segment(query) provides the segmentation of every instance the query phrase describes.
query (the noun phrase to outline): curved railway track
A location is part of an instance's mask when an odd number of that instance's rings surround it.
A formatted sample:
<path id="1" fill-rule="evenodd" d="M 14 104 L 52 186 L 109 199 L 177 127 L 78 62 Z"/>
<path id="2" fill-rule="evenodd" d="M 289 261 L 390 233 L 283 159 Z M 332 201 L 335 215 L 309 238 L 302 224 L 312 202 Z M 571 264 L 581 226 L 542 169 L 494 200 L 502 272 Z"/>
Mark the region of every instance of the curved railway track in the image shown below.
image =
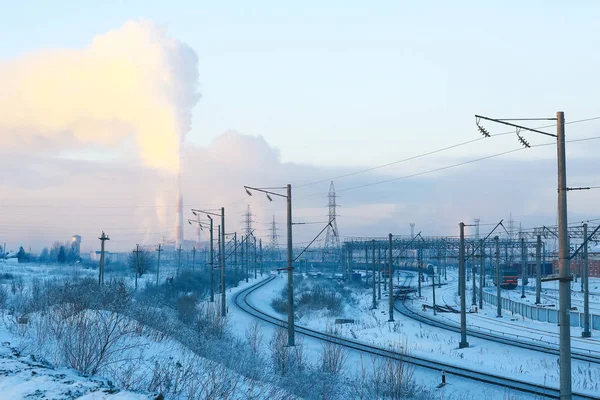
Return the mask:
<path id="1" fill-rule="evenodd" d="M 323 341 L 335 343 L 354 350 L 369 354 L 403 361 L 424 368 L 440 371 L 444 371 L 448 374 L 453 375 L 471 380 L 528 393 L 551 398 L 556 398 L 560 395 L 558 389 L 538 384 L 517 380 L 457 366 L 410 355 L 402 354 L 353 340 L 339 337 L 296 325 L 294 332 Z M 249 295 L 276 278 L 272 276 L 237 293 L 233 299 L 235 305 L 243 311 L 267 323 L 282 327 L 287 327 L 286 321 L 260 310 L 248 302 Z M 573 393 L 573 399 L 598 399 L 590 395 Z"/>
<path id="2" fill-rule="evenodd" d="M 467 335 L 495 342 L 544 353 L 558 356 L 559 352 L 558 347 L 554 346 L 548 342 L 544 344 L 521 340 L 513 334 L 509 337 L 496 334 L 483 332 L 467 328 Z M 460 333 L 460 326 L 456 324 L 445 322 L 437 318 L 430 317 L 419 313 L 411 309 L 403 302 L 401 302 L 401 307 L 394 305 L 394 309 L 403 315 L 407 317 L 429 325 L 454 332 Z M 571 348 L 580 351 L 572 351 L 572 359 L 588 362 L 600 364 L 600 356 L 594 355 L 592 350 L 588 350 L 575 347 Z M 404 284 L 405 286 L 409 277 L 406 278 Z M 581 351 L 588 351 L 588 354 Z"/>

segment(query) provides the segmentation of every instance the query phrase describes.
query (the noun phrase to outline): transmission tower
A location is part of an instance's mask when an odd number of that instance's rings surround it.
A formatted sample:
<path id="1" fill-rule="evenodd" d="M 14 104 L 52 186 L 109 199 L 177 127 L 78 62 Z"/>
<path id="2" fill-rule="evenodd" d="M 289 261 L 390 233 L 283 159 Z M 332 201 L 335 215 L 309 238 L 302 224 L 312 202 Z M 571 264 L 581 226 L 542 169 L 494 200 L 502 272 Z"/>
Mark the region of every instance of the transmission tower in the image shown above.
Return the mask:
<path id="1" fill-rule="evenodd" d="M 273 215 L 270 231 L 271 231 L 270 237 L 270 241 L 267 248 L 267 253 L 271 260 L 280 260 L 281 256 L 278 241 L 278 236 L 277 231 L 278 229 L 276 225 L 275 216 Z"/>
<path id="2" fill-rule="evenodd" d="M 251 211 L 250 205 L 247 205 L 247 210 L 243 215 L 245 219 L 244 220 L 244 227 L 246 236 L 249 236 L 252 232 L 252 223 L 255 222 L 252 218 L 254 216 Z"/>
<path id="3" fill-rule="evenodd" d="M 340 259 L 340 242 L 336 219 L 337 215 L 336 209 L 337 205 L 336 199 L 337 197 L 335 190 L 333 181 L 331 181 L 328 197 L 329 221 L 333 221 L 328 226 L 326 232 L 323 261 L 338 262 Z"/>

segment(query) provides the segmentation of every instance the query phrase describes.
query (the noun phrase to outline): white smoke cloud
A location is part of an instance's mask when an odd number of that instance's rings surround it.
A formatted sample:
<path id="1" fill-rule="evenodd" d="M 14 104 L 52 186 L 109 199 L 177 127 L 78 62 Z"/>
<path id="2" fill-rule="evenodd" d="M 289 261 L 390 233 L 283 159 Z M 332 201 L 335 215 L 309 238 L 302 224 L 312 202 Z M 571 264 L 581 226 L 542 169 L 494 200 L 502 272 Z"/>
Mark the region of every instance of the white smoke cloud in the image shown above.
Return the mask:
<path id="1" fill-rule="evenodd" d="M 0 62 L 0 147 L 24 146 L 32 151 L 61 148 L 78 149 L 93 145 L 101 145 L 112 149 L 129 137 L 134 137 L 142 163 L 149 167 L 174 172 L 179 170 L 181 142 L 191 126 L 191 110 L 200 98 L 197 92 L 197 57 L 194 51 L 184 44 L 167 36 L 165 29 L 150 21 L 128 21 L 120 28 L 94 38 L 88 46 L 82 49 L 60 49 L 43 51 Z"/>

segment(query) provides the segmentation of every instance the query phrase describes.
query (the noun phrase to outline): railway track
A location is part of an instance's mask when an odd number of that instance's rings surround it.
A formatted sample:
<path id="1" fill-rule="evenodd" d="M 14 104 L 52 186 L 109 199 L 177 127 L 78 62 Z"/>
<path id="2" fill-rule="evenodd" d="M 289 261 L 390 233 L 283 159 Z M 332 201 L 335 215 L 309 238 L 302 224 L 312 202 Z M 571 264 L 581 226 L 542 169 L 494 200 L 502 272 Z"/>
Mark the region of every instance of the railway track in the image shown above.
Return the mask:
<path id="1" fill-rule="evenodd" d="M 531 340 L 521 340 L 518 335 L 512 334 L 505 335 L 483 332 L 479 330 L 469 329 L 467 326 L 467 334 L 474 337 L 522 348 L 558 356 L 559 352 L 558 347 L 549 342 L 541 343 L 536 343 Z M 393 306 L 397 311 L 407 317 L 429 325 L 454 332 L 460 333 L 460 326 L 454 323 L 441 321 L 440 319 L 427 316 L 419 313 L 409 308 L 403 301 L 401 307 Z M 599 364 L 600 364 L 600 356 L 594 354 L 594 350 L 572 347 L 572 359 Z M 552 332 L 543 331 L 532 328 L 527 328 L 528 330 L 537 331 L 546 335 L 552 335 Z M 412 276 L 406 276 L 403 286 L 408 280 L 412 280 Z M 572 338 L 575 340 L 587 341 L 590 339 L 584 339 Z M 508 324 L 498 320 L 496 323 L 503 324 Z M 441 300 L 445 301 L 443 295 Z"/>
<path id="2" fill-rule="evenodd" d="M 484 383 L 550 398 L 557 398 L 559 394 L 559 389 L 487 373 L 410 355 L 398 353 L 350 339 L 343 338 L 296 325 L 294 332 L 323 341 L 335 343 L 354 350 L 369 354 L 403 361 L 416 366 L 438 371 L 444 371 L 448 374 Z M 273 280 L 274 275 L 237 293 L 233 299 L 235 305 L 243 311 L 267 323 L 282 327 L 287 327 L 286 321 L 258 309 L 248 302 L 248 296 L 252 293 Z M 598 399 L 590 395 L 573 393 L 573 399 Z"/>
<path id="3" fill-rule="evenodd" d="M 490 333 L 483 332 L 467 328 L 467 335 L 512 346 L 554 355 L 558 356 L 559 352 L 558 347 L 550 344 L 544 344 L 521 340 L 514 335 L 506 336 Z M 460 326 L 456 324 L 445 322 L 438 319 L 421 314 L 411 309 L 403 302 L 401 302 L 401 307 L 394 305 L 394 309 L 407 317 L 429 325 L 454 332 L 460 333 Z M 600 364 L 600 356 L 592 354 L 594 350 L 589 350 L 573 347 L 572 350 L 572 359 L 588 362 Z M 407 276 L 404 283 L 405 286 L 407 281 L 413 277 Z M 588 354 L 581 351 L 588 351 Z M 578 350 L 580 351 L 573 351 L 573 349 Z"/>

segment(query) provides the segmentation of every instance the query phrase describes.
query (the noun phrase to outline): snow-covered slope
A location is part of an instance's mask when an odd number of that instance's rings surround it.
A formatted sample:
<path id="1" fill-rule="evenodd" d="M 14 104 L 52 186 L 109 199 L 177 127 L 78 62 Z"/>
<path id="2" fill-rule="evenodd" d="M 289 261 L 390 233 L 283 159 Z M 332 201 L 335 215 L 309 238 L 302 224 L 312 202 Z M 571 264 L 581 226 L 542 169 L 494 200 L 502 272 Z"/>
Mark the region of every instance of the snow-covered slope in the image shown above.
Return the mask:
<path id="1" fill-rule="evenodd" d="M 21 354 L 6 341 L 0 347 L 0 398 L 14 400 L 23 399 L 50 399 L 63 400 L 72 399 L 99 400 L 103 399 L 118 400 L 139 400 L 154 399 L 153 395 L 120 391 L 112 386 L 110 382 L 97 378 L 83 376 L 69 369 L 63 368 L 55 368 L 47 362 L 30 355 Z"/>

